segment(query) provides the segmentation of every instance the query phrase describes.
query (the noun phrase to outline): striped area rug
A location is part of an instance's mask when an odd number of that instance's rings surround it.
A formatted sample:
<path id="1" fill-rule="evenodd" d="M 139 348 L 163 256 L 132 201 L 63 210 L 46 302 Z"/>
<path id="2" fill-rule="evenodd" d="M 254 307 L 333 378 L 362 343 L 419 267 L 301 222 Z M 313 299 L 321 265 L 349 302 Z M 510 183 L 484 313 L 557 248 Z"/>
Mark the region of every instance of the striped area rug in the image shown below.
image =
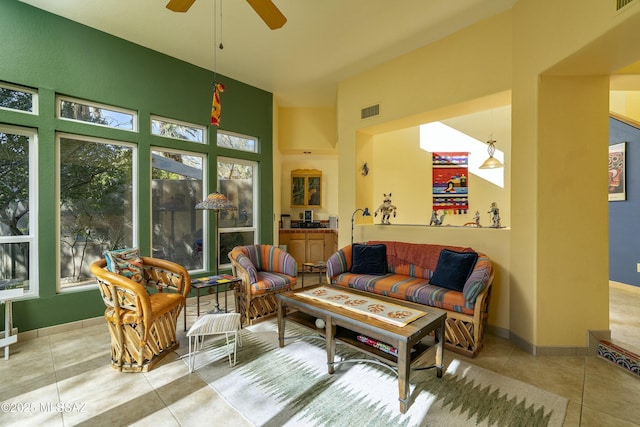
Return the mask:
<path id="1" fill-rule="evenodd" d="M 430 426 L 562 426 L 568 402 L 565 398 L 467 363 L 450 355 L 445 374 L 439 380 L 434 370 L 412 371 L 410 381 L 411 405 L 404 415 L 399 412 L 397 379 L 392 371 L 375 364 L 349 363 L 337 365 L 334 375 L 327 374 L 324 340 L 311 337 L 297 340 L 288 340 L 284 348 L 277 347 L 277 329 L 274 322 L 269 321 L 243 329 L 243 346 L 238 352 L 238 364 L 231 368 L 225 355 L 215 349 L 198 356 L 196 373 L 256 426 Z M 345 358 L 362 358 L 363 354 L 338 344 L 338 356 Z M 304 330 L 288 323 L 287 335 L 305 335 Z"/>

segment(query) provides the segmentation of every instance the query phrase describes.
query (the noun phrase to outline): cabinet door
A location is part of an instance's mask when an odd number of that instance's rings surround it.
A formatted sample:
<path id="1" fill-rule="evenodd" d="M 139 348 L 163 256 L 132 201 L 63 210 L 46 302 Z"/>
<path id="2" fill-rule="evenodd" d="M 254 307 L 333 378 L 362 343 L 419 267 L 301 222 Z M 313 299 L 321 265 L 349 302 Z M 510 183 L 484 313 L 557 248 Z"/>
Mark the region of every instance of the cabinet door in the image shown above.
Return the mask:
<path id="1" fill-rule="evenodd" d="M 324 234 L 320 233 L 309 233 L 307 236 L 307 262 L 326 261 L 325 254 L 325 247 Z"/>
<path id="2" fill-rule="evenodd" d="M 326 233 L 325 236 L 325 250 L 324 259 L 326 260 L 338 250 L 337 245 L 337 234 L 335 233 Z"/>
<path id="3" fill-rule="evenodd" d="M 288 252 L 296 261 L 299 271 L 301 271 L 303 262 L 306 262 L 306 241 L 303 239 L 290 239 L 288 247 Z"/>

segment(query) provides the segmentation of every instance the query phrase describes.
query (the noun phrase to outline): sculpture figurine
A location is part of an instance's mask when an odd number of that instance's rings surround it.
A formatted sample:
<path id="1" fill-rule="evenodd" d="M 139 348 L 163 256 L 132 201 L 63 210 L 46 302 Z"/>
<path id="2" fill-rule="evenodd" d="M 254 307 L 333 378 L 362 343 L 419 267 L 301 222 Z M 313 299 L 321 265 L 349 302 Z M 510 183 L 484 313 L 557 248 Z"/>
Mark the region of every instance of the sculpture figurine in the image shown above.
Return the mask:
<path id="1" fill-rule="evenodd" d="M 492 202 L 491 205 L 490 210 L 487 212 L 490 213 L 491 225 L 491 226 L 495 228 L 499 228 L 501 227 L 500 220 L 499 209 L 496 202 Z"/>
<path id="2" fill-rule="evenodd" d="M 474 223 L 479 227 L 481 227 L 480 220 L 480 215 L 479 211 L 475 211 L 474 218 Z"/>
<path id="3" fill-rule="evenodd" d="M 446 211 L 438 218 L 436 210 L 433 210 L 432 213 L 431 219 L 429 224 L 430 226 L 432 225 L 439 226 L 443 224 L 443 221 L 446 214 Z"/>
<path id="4" fill-rule="evenodd" d="M 382 215 L 381 222 L 382 225 L 386 225 L 390 224 L 390 216 L 392 212 L 395 219 L 396 213 L 396 206 L 391 204 L 391 197 L 392 193 L 386 194 L 385 192 L 383 202 L 374 213 L 374 217 L 378 215 L 379 211 Z"/>

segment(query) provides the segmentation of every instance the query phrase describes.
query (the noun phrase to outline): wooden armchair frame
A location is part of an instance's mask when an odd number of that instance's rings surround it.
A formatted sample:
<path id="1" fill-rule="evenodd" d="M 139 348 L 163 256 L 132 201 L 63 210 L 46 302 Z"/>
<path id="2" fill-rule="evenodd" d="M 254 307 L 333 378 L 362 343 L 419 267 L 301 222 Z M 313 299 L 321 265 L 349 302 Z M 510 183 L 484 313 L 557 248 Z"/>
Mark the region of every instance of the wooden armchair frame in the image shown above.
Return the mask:
<path id="1" fill-rule="evenodd" d="M 142 284 L 107 270 L 105 258 L 91 264 L 90 269 L 97 279 L 101 295 L 106 306 L 105 316 L 111 336 L 111 349 L 112 367 L 125 372 L 146 372 L 171 351 L 180 346 L 176 336 L 176 326 L 178 317 L 185 304 L 191 285 L 190 275 L 183 267 L 170 261 L 142 256 L 144 279 Z M 145 286 L 154 287 L 161 292 L 149 294 Z"/>

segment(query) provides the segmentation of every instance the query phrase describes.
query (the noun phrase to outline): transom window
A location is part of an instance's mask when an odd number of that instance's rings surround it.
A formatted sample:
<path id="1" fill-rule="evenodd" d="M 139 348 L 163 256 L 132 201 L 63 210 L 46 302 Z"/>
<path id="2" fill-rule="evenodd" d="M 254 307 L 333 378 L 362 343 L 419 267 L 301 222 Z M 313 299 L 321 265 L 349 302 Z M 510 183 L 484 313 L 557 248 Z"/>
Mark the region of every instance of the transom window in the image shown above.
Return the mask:
<path id="1" fill-rule="evenodd" d="M 175 139 L 190 141 L 190 142 L 205 143 L 206 139 L 206 127 L 155 116 L 151 116 L 151 133 L 158 136 Z"/>
<path id="2" fill-rule="evenodd" d="M 38 112 L 38 104 L 37 91 L 27 88 L 0 82 L 0 108 L 3 109 L 13 110 L 37 114 Z"/>
<path id="3" fill-rule="evenodd" d="M 238 134 L 231 133 L 226 131 L 217 131 L 217 146 L 222 147 L 243 151 L 258 153 L 258 142 L 256 138 Z"/>
<path id="4" fill-rule="evenodd" d="M 137 113 L 134 111 L 92 102 L 59 96 L 57 98 L 57 117 L 62 119 L 82 122 L 100 126 L 108 127 L 131 131 L 137 131 Z"/>

